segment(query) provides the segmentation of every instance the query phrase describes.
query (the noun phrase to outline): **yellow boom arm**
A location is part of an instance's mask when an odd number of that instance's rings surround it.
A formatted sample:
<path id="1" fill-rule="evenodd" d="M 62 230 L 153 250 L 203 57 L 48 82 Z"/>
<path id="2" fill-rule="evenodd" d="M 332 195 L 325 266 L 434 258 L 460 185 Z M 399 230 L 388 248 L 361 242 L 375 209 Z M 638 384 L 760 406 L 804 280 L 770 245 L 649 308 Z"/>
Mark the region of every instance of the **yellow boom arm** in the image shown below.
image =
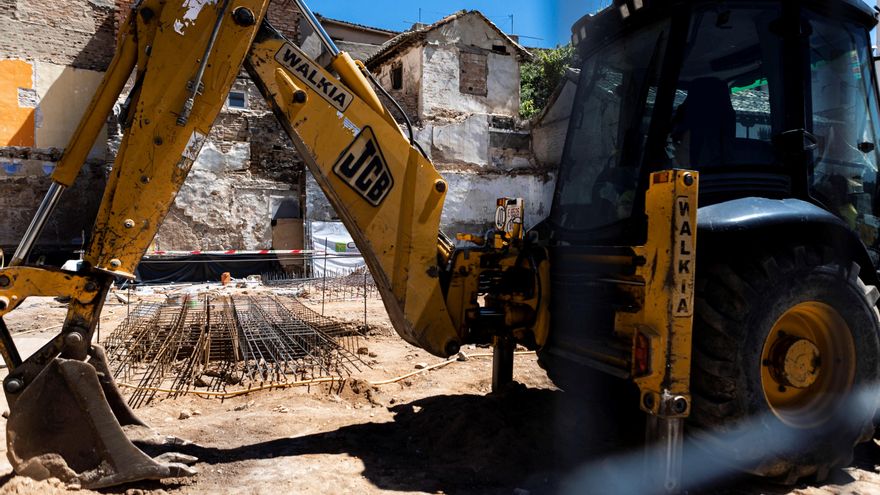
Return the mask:
<path id="1" fill-rule="evenodd" d="M 341 53 L 332 61 L 332 68 L 340 75 L 338 79 L 318 65 L 299 49 L 265 24 L 260 30 L 244 65 L 282 123 L 322 189 L 352 235 L 373 274 L 395 328 L 404 339 L 437 355 L 446 356 L 458 352 L 462 338 L 450 315 L 440 283 L 438 257 L 448 250 L 438 246 L 438 234 L 447 185 L 428 159 L 406 139 L 376 95 L 358 66 L 347 54 Z"/>

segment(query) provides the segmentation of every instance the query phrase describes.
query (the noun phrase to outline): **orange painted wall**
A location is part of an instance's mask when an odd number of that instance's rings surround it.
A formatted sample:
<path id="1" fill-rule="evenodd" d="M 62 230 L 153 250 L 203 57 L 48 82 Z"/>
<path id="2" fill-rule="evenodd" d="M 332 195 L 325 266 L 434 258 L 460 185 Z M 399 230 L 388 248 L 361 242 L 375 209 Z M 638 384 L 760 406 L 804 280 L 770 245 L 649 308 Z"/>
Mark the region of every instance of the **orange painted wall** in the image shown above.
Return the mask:
<path id="1" fill-rule="evenodd" d="M 33 89 L 33 68 L 30 63 L 19 60 L 0 60 L 0 146 L 14 146 L 33 147 L 35 143 L 35 137 L 34 108 L 20 108 L 19 103 L 19 88 Z"/>

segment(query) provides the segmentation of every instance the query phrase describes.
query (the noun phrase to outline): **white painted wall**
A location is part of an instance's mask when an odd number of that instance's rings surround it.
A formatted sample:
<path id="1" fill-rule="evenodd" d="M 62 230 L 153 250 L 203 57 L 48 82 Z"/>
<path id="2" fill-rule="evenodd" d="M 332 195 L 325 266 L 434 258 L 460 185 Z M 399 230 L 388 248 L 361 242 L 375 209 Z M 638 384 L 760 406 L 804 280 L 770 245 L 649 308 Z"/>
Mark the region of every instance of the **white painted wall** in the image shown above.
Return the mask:
<path id="1" fill-rule="evenodd" d="M 475 165 L 485 168 L 489 166 L 489 129 L 488 116 L 484 114 L 474 114 L 461 121 L 451 122 L 445 125 L 439 122 L 433 124 L 433 142 L 435 158 L 438 162 L 449 163 L 461 163 Z"/>
<path id="2" fill-rule="evenodd" d="M 271 222 L 273 205 L 284 197 L 299 201 L 298 193 L 281 184 L 252 178 L 247 171 L 250 160 L 250 143 L 235 143 L 225 152 L 209 140 L 203 148 L 175 201 L 171 211 L 155 237 L 160 249 L 207 250 L 235 249 L 244 250 L 271 249 L 272 235 Z"/>
<path id="3" fill-rule="evenodd" d="M 525 215 L 526 228 L 531 228 L 549 215 L 556 181 L 554 173 L 545 176 L 527 175 L 485 175 L 472 172 L 460 172 L 444 171 L 443 175 L 450 185 L 441 221 L 443 227 L 449 235 L 454 235 L 458 230 L 476 229 L 477 234 L 493 225 L 497 199 L 503 197 L 521 197 L 525 199 Z"/>
<path id="4" fill-rule="evenodd" d="M 510 45 L 476 15 L 467 15 L 428 33 L 423 51 L 424 55 L 423 62 L 424 67 L 421 118 L 441 117 L 455 112 L 469 114 L 474 113 L 515 115 L 519 114 L 520 96 L 520 66 L 512 47 L 508 49 L 509 55 L 492 53 L 493 46 L 497 44 Z M 460 46 L 484 50 L 488 55 L 488 96 L 463 94 L 459 91 L 460 77 L 460 63 L 459 54 Z"/>

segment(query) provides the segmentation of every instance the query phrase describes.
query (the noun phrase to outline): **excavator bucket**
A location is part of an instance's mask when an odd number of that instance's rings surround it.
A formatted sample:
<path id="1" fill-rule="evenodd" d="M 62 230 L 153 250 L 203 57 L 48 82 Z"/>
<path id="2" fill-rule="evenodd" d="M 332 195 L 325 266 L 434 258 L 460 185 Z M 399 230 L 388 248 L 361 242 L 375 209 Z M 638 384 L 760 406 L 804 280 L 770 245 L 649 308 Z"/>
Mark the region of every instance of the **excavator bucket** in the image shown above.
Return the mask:
<path id="1" fill-rule="evenodd" d="M 136 447 L 128 435 L 139 437 L 138 442 L 171 446 L 185 443 L 178 439 L 145 434 L 149 429 L 135 417 L 119 393 L 109 372 L 103 350 L 94 345 L 88 361 L 55 358 L 18 396 L 6 395 L 10 400 L 10 414 L 7 424 L 7 446 L 9 459 L 17 474 L 40 480 L 54 477 L 70 484 L 77 484 L 84 488 L 99 488 L 140 480 L 192 476 L 196 472 L 184 464 L 194 462 L 196 458 L 168 452 L 153 459 Z"/>

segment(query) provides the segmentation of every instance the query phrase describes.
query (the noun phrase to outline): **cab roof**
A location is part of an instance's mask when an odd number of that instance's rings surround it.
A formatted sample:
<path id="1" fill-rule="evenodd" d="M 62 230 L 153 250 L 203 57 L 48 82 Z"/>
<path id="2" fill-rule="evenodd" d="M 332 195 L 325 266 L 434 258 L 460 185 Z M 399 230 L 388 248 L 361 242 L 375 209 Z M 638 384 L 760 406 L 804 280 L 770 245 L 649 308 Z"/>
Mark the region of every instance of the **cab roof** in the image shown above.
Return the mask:
<path id="1" fill-rule="evenodd" d="M 599 12 L 582 17 L 572 26 L 572 44 L 577 47 L 586 40 L 593 37 L 593 31 L 597 30 L 608 35 L 616 34 L 637 21 L 656 19 L 665 12 L 671 12 L 681 7 L 710 3 L 715 0 L 614 0 L 612 4 Z M 822 14 L 835 17 L 844 17 L 862 23 L 870 30 L 877 25 L 878 10 L 869 6 L 860 0 L 802 0 L 799 4 L 813 9 Z M 756 4 L 754 0 L 727 0 L 724 5 L 734 6 L 738 3 Z M 764 0 L 767 5 L 781 4 L 781 0 Z"/>

